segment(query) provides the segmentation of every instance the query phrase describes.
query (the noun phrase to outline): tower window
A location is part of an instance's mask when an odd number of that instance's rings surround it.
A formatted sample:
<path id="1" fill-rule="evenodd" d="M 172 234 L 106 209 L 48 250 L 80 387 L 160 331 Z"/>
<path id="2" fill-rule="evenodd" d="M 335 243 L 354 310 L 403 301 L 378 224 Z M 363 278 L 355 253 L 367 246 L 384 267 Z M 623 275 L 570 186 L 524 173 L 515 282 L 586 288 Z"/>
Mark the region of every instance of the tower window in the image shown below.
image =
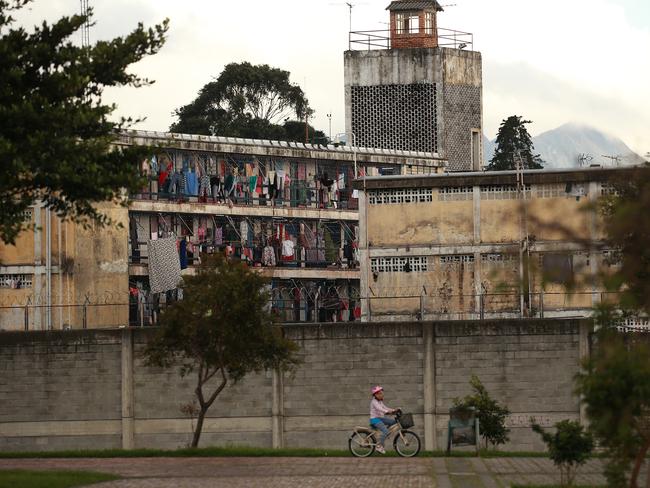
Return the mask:
<path id="1" fill-rule="evenodd" d="M 426 12 L 425 15 L 425 34 L 430 35 L 434 34 L 433 33 L 433 13 L 431 12 Z"/>
<path id="2" fill-rule="evenodd" d="M 408 19 L 408 33 L 415 34 L 415 33 L 419 33 L 419 17 L 415 14 L 409 14 Z"/>
<path id="3" fill-rule="evenodd" d="M 419 17 L 417 13 L 397 13 L 395 18 L 396 22 L 396 34 L 416 34 L 420 32 L 419 23 Z"/>

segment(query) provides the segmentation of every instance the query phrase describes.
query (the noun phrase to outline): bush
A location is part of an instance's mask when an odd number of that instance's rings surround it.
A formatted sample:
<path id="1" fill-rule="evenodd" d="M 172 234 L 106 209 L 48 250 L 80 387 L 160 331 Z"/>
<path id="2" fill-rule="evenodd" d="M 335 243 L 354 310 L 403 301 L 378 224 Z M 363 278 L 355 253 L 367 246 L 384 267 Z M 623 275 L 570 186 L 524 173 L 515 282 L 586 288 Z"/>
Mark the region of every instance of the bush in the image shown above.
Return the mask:
<path id="1" fill-rule="evenodd" d="M 556 432 L 553 434 L 546 432 L 540 425 L 533 423 L 532 427 L 533 431 L 541 435 L 542 439 L 547 446 L 549 452 L 549 456 L 553 461 L 555 465 L 559 467 L 561 476 L 561 486 L 572 486 L 579 466 L 583 464 L 590 458 L 594 445 L 592 437 L 590 433 L 584 430 L 582 426 L 576 421 L 564 420 L 555 424 Z"/>
<path id="2" fill-rule="evenodd" d="M 470 382 L 475 394 L 468 395 L 462 399 L 454 399 L 454 407 L 475 407 L 479 424 L 480 435 L 485 441 L 486 450 L 489 442 L 493 446 L 504 444 L 509 441 L 508 432 L 510 431 L 505 426 L 505 419 L 510 413 L 508 408 L 499 404 L 496 400 L 492 399 L 484 386 L 476 375 L 472 375 Z"/>

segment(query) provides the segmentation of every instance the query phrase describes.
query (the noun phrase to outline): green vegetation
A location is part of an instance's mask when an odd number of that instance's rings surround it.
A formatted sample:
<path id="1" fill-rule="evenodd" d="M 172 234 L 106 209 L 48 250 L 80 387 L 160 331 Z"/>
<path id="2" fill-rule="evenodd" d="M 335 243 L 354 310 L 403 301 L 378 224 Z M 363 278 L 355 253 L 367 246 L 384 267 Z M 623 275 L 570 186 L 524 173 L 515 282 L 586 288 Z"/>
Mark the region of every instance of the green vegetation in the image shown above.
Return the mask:
<path id="1" fill-rule="evenodd" d="M 110 474 L 81 471 L 43 471 L 21 470 L 0 470 L 0 488 L 68 488 L 88 485 L 108 481 L 116 480 L 120 477 Z"/>
<path id="2" fill-rule="evenodd" d="M 109 119 L 116 107 L 102 103 L 101 97 L 105 87 L 126 86 L 141 87 L 153 82 L 129 73 L 131 65 L 161 50 L 168 26 L 167 21 L 148 29 L 141 24 L 126 36 L 97 42 L 89 47 L 78 46 L 74 38 L 86 22 L 92 22 L 91 15 L 63 17 L 51 24 L 44 22 L 30 32 L 14 25 L 12 14 L 28 5 L 32 0 L 0 0 L 0 134 L 0 240 L 12 245 L 20 232 L 26 228 L 24 213 L 31 205 L 42 202 L 59 216 L 88 224 L 110 225 L 114 222 L 95 205 L 101 202 L 125 203 L 122 197 L 124 189 L 134 192 L 142 186 L 138 166 L 149 150 L 143 147 L 112 147 L 116 131 L 128 128 L 136 121 L 130 118 L 113 122 Z"/>
<path id="3" fill-rule="evenodd" d="M 491 398 L 487 390 L 476 375 L 471 375 L 470 384 L 475 393 L 466 396 L 462 399 L 454 399 L 454 406 L 467 408 L 472 407 L 476 409 L 480 434 L 484 440 L 486 450 L 489 442 L 493 447 L 506 443 L 509 439 L 508 434 L 509 430 L 505 426 L 505 421 L 510 412 L 508 408 L 499 404 L 497 401 Z"/>
<path id="4" fill-rule="evenodd" d="M 523 169 L 543 169 L 543 162 L 539 156 L 533 153 L 534 148 L 531 137 L 526 128 L 526 124 L 532 123 L 528 120 L 522 120 L 522 117 L 513 115 L 502 121 L 497 134 L 495 153 L 486 169 L 488 171 L 497 171 L 512 170 L 516 169 L 516 161 L 520 158 L 523 165 Z"/>
<path id="5" fill-rule="evenodd" d="M 179 366 L 181 376 L 193 374 L 196 380 L 195 401 L 199 404 L 196 409 L 190 404 L 182 406 L 183 413 L 197 415 L 191 447 L 198 447 L 205 415 L 216 399 L 229 383 L 236 383 L 250 373 L 271 370 L 290 370 L 297 362 L 297 344 L 283 337 L 281 328 L 276 326 L 275 317 L 267 308 L 270 297 L 266 289 L 268 280 L 239 261 L 231 261 L 220 255 L 206 256 L 194 276 L 184 277 L 184 299 L 165 309 L 161 316 L 157 334 L 147 347 L 145 353 L 148 364 L 164 367 Z"/>
<path id="6" fill-rule="evenodd" d="M 177 109 L 175 113 L 178 120 L 169 128 L 172 132 L 305 142 L 324 143 L 328 140 L 324 133 L 308 125 L 307 132 L 305 126 L 306 120 L 313 112 L 303 91 L 298 85 L 291 83 L 289 72 L 266 65 L 253 65 L 248 62 L 228 64 L 217 78 L 203 86 L 194 101 Z"/>
<path id="7" fill-rule="evenodd" d="M 555 433 L 552 434 L 546 431 L 538 424 L 533 423 L 532 427 L 533 431 L 541 435 L 543 440 L 547 446 L 549 451 L 549 456 L 553 461 L 555 465 L 559 467 L 561 475 L 561 487 L 573 486 L 574 479 L 578 468 L 586 462 L 590 457 L 594 447 L 593 439 L 590 433 L 585 431 L 578 421 L 563 420 L 555 424 Z"/>

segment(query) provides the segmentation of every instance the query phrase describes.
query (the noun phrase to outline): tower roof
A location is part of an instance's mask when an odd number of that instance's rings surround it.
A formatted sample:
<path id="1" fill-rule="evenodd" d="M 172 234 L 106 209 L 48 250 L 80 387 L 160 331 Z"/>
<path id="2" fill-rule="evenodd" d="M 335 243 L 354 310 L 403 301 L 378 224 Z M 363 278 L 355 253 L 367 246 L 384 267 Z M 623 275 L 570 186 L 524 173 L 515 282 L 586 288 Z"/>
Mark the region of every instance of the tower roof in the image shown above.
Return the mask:
<path id="1" fill-rule="evenodd" d="M 421 10 L 431 8 L 435 9 L 437 11 L 443 11 L 442 6 L 435 0 L 393 0 L 386 10 L 394 11 Z"/>

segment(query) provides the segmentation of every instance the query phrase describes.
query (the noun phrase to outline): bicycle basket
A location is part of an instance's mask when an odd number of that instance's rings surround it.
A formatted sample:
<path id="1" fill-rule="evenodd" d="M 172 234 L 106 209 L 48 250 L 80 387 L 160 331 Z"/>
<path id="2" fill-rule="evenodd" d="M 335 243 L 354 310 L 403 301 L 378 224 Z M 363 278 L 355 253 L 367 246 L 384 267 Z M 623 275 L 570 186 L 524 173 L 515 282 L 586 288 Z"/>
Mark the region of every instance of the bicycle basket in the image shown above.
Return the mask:
<path id="1" fill-rule="evenodd" d="M 408 413 L 409 414 L 402 414 L 399 420 L 399 422 L 403 429 L 407 429 L 413 427 L 414 423 L 412 414 Z"/>

